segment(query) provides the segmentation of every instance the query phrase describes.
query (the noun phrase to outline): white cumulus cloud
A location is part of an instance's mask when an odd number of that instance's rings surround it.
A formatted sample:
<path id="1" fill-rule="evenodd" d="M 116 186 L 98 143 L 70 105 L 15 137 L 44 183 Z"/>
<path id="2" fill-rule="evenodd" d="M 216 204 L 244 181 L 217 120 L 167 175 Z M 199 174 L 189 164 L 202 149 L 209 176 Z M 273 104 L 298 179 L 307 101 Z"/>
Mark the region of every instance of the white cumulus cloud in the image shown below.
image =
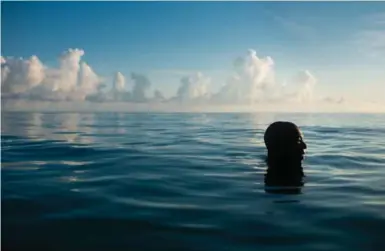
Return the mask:
<path id="1" fill-rule="evenodd" d="M 92 69 L 92 67 L 82 60 L 85 51 L 78 49 L 69 49 L 60 56 L 58 68 L 51 68 L 44 65 L 37 56 L 33 56 L 28 59 L 1 57 L 1 81 L 2 97 L 6 100 L 27 100 L 62 103 L 67 102 L 96 102 L 100 105 L 113 105 L 104 103 L 146 103 L 151 104 L 156 103 L 172 107 L 179 103 L 184 103 L 186 107 L 192 105 L 207 106 L 248 106 L 252 107 L 281 105 L 297 103 L 298 107 L 303 103 L 318 102 L 338 104 L 345 103 L 344 99 L 335 99 L 329 98 L 317 99 L 315 93 L 317 78 L 308 70 L 301 71 L 292 78 L 282 83 L 277 82 L 275 77 L 277 74 L 274 60 L 268 56 L 260 56 L 253 50 L 249 50 L 247 54 L 233 61 L 233 70 L 227 74 L 227 81 L 217 90 L 213 90 L 211 84 L 215 81 L 200 72 L 189 74 L 182 72 L 186 75 L 180 79 L 180 85 L 176 88 L 174 97 L 167 98 L 163 95 L 161 86 L 155 86 L 152 94 L 148 94 L 153 86 L 150 80 L 145 74 L 132 73 L 126 78 L 122 72 L 116 72 L 112 79 L 111 83 L 108 83 Z M 127 83 L 133 87 L 128 88 Z"/>
<path id="2" fill-rule="evenodd" d="M 118 92 L 122 92 L 125 88 L 125 83 L 126 81 L 124 76 L 121 72 L 117 72 L 115 75 L 113 83 L 113 89 Z"/>
<path id="3" fill-rule="evenodd" d="M 40 61 L 36 56 L 32 56 L 31 58 L 27 59 L 18 58 L 14 58 L 2 59 L 2 66 L 1 64 L 2 71 L 1 78 L 2 94 L 7 95 L 17 94 L 21 94 L 28 91 L 38 85 L 42 82 L 45 76 L 45 70 L 43 65 Z"/>
<path id="4" fill-rule="evenodd" d="M 227 103 L 247 103 L 252 104 L 256 101 L 260 100 L 264 98 L 264 93 L 273 82 L 274 72 L 273 65 L 274 67 L 274 60 L 270 57 L 262 58 L 258 57 L 256 51 L 250 49 L 246 57 L 239 57 L 234 63 L 235 71 L 233 75 L 215 96 L 216 101 Z"/>
<path id="5" fill-rule="evenodd" d="M 101 79 L 92 69 L 87 63 L 83 62 L 82 62 L 80 66 L 80 75 L 78 83 L 78 89 L 82 91 L 83 92 L 85 96 L 97 92 L 99 84 L 101 84 Z"/>
<path id="6" fill-rule="evenodd" d="M 69 49 L 63 53 L 59 60 L 59 68 L 49 68 L 44 65 L 36 55 L 28 59 L 16 58 L 2 58 L 2 97 L 16 96 L 24 98 L 43 100 L 84 100 L 86 96 L 97 92 L 102 80 L 87 63 L 81 62 L 81 58 L 84 54 L 84 51 L 79 49 Z"/>
<path id="7" fill-rule="evenodd" d="M 182 101 L 193 101 L 199 99 L 208 99 L 210 94 L 209 93 L 209 85 L 211 80 L 200 72 L 190 76 L 186 76 L 181 79 L 181 83 L 177 91 L 177 97 L 176 95 L 177 100 Z"/>
<path id="8" fill-rule="evenodd" d="M 148 100 L 147 93 L 148 89 L 151 87 L 151 83 L 147 76 L 143 75 L 144 74 L 133 73 L 131 74 L 131 78 L 134 82 L 134 85 L 132 91 L 132 98 L 131 98 L 133 102 L 145 102 Z"/>
<path id="9" fill-rule="evenodd" d="M 307 70 L 306 70 L 299 72 L 297 76 L 295 78 L 295 84 L 297 85 L 297 89 L 296 98 L 301 102 L 309 102 L 313 100 L 314 98 L 314 88 L 317 82 L 317 81 L 314 75 Z"/>

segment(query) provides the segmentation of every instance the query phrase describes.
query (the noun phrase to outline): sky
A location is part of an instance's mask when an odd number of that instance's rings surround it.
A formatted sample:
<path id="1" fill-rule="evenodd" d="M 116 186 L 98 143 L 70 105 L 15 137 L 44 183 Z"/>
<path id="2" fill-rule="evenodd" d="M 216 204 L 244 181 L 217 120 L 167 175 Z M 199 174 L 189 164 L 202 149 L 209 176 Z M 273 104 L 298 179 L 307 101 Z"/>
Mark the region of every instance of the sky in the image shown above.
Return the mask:
<path id="1" fill-rule="evenodd" d="M 83 107 L 131 109 L 153 109 L 161 107 L 166 110 L 182 107 L 207 110 L 216 107 L 226 110 L 246 109 L 253 110 L 271 110 L 352 111 L 385 112 L 385 4 L 379 2 L 138 2 L 1 2 L 2 105 L 4 109 L 45 109 L 49 107 L 72 109 Z"/>

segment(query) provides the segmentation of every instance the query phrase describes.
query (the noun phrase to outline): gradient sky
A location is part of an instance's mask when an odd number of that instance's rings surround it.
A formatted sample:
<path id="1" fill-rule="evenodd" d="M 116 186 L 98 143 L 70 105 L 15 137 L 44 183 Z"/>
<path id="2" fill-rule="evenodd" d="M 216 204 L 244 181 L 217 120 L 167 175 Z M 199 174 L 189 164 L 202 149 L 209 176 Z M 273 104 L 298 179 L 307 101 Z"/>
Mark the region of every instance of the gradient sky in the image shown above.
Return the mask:
<path id="1" fill-rule="evenodd" d="M 237 56 L 244 55 L 249 48 L 255 49 L 258 55 L 272 57 L 275 63 L 277 78 L 283 81 L 297 71 L 303 69 L 309 69 L 317 78 L 320 83 L 317 87 L 320 94 L 333 93 L 349 97 L 360 97 L 364 99 L 385 100 L 385 4 L 381 2 L 295 2 L 137 2 L 2 2 L 1 19 L 1 55 L 7 56 L 26 57 L 37 55 L 44 64 L 55 65 L 61 52 L 69 48 L 81 48 L 86 52 L 83 58 L 99 75 L 111 77 L 115 71 L 120 71 L 126 75 L 133 71 L 145 73 L 150 77 L 154 86 L 160 89 L 168 96 L 174 94 L 182 74 L 190 72 L 201 71 L 212 78 L 212 88 L 218 88 L 229 75 L 233 61 Z"/>

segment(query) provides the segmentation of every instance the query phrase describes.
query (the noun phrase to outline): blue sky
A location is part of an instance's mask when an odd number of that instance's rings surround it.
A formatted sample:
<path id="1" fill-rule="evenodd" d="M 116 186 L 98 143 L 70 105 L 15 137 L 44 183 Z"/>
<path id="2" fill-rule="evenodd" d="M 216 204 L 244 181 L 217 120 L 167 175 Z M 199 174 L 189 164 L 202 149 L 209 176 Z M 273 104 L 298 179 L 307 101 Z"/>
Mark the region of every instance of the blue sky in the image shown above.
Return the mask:
<path id="1" fill-rule="evenodd" d="M 378 2 L 369 3 L 361 2 L 295 2 L 120 2 L 2 2 L 1 54 L 5 56 L 29 57 L 36 54 L 46 65 L 57 64 L 56 59 L 61 52 L 69 48 L 82 48 L 85 52 L 83 60 L 93 67 L 97 73 L 109 77 L 116 71 L 120 71 L 126 75 L 133 71 L 147 73 L 155 85 L 169 93 L 176 89 L 180 76 L 180 72 L 200 71 L 212 77 L 214 88 L 222 83 L 228 76 L 234 59 L 253 47 L 260 56 L 271 56 L 274 60 L 278 79 L 287 79 L 297 70 L 308 69 L 320 80 L 320 92 L 342 92 L 358 96 L 365 85 L 375 88 L 385 84 L 384 64 L 385 46 L 373 44 L 373 41 L 385 42 L 385 4 Z M 377 91 L 372 95 L 379 95 Z"/>

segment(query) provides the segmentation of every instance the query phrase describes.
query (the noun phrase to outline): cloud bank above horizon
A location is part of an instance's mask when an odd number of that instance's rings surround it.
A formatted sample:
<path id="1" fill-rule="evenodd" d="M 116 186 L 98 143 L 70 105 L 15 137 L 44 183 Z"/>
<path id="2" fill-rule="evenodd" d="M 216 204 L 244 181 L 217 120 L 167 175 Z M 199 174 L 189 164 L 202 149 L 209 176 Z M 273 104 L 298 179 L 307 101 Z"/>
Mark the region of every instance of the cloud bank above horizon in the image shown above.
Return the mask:
<path id="1" fill-rule="evenodd" d="M 42 63 L 38 57 L 34 55 L 28 59 L 9 57 L 1 57 L 1 95 L 3 108 L 20 110 L 29 109 L 37 104 L 41 108 L 53 105 L 57 110 L 61 107 L 72 107 L 71 109 L 81 106 L 92 107 L 114 107 L 110 104 L 118 104 L 117 110 L 136 107 L 146 107 L 145 111 L 162 107 L 167 111 L 178 110 L 181 106 L 186 109 L 198 107 L 203 110 L 208 110 L 213 107 L 226 107 L 225 110 L 234 110 L 238 107 L 246 107 L 247 109 L 284 110 L 299 111 L 305 108 L 318 110 L 322 106 L 340 107 L 346 103 L 346 98 L 339 96 L 331 96 L 321 97 L 316 93 L 317 79 L 309 70 L 299 70 L 293 73 L 292 78 L 281 83 L 277 80 L 274 60 L 268 56 L 264 57 L 258 56 L 255 50 L 249 49 L 246 54 L 235 59 L 233 63 L 232 71 L 228 73 L 227 80 L 217 91 L 211 91 L 212 79 L 201 72 L 198 72 L 181 77 L 179 86 L 172 97 L 164 97 L 160 86 L 155 86 L 146 74 L 132 72 L 129 76 L 125 76 L 120 72 L 116 72 L 111 83 L 106 82 L 105 78 L 97 74 L 92 67 L 82 60 L 85 52 L 80 49 L 68 49 L 59 56 L 59 67 L 51 68 Z M 364 107 L 370 111 L 375 110 L 385 111 L 385 108 L 374 103 Z M 359 107 L 362 111 L 363 104 Z M 150 93 L 152 87 L 154 92 Z"/>

